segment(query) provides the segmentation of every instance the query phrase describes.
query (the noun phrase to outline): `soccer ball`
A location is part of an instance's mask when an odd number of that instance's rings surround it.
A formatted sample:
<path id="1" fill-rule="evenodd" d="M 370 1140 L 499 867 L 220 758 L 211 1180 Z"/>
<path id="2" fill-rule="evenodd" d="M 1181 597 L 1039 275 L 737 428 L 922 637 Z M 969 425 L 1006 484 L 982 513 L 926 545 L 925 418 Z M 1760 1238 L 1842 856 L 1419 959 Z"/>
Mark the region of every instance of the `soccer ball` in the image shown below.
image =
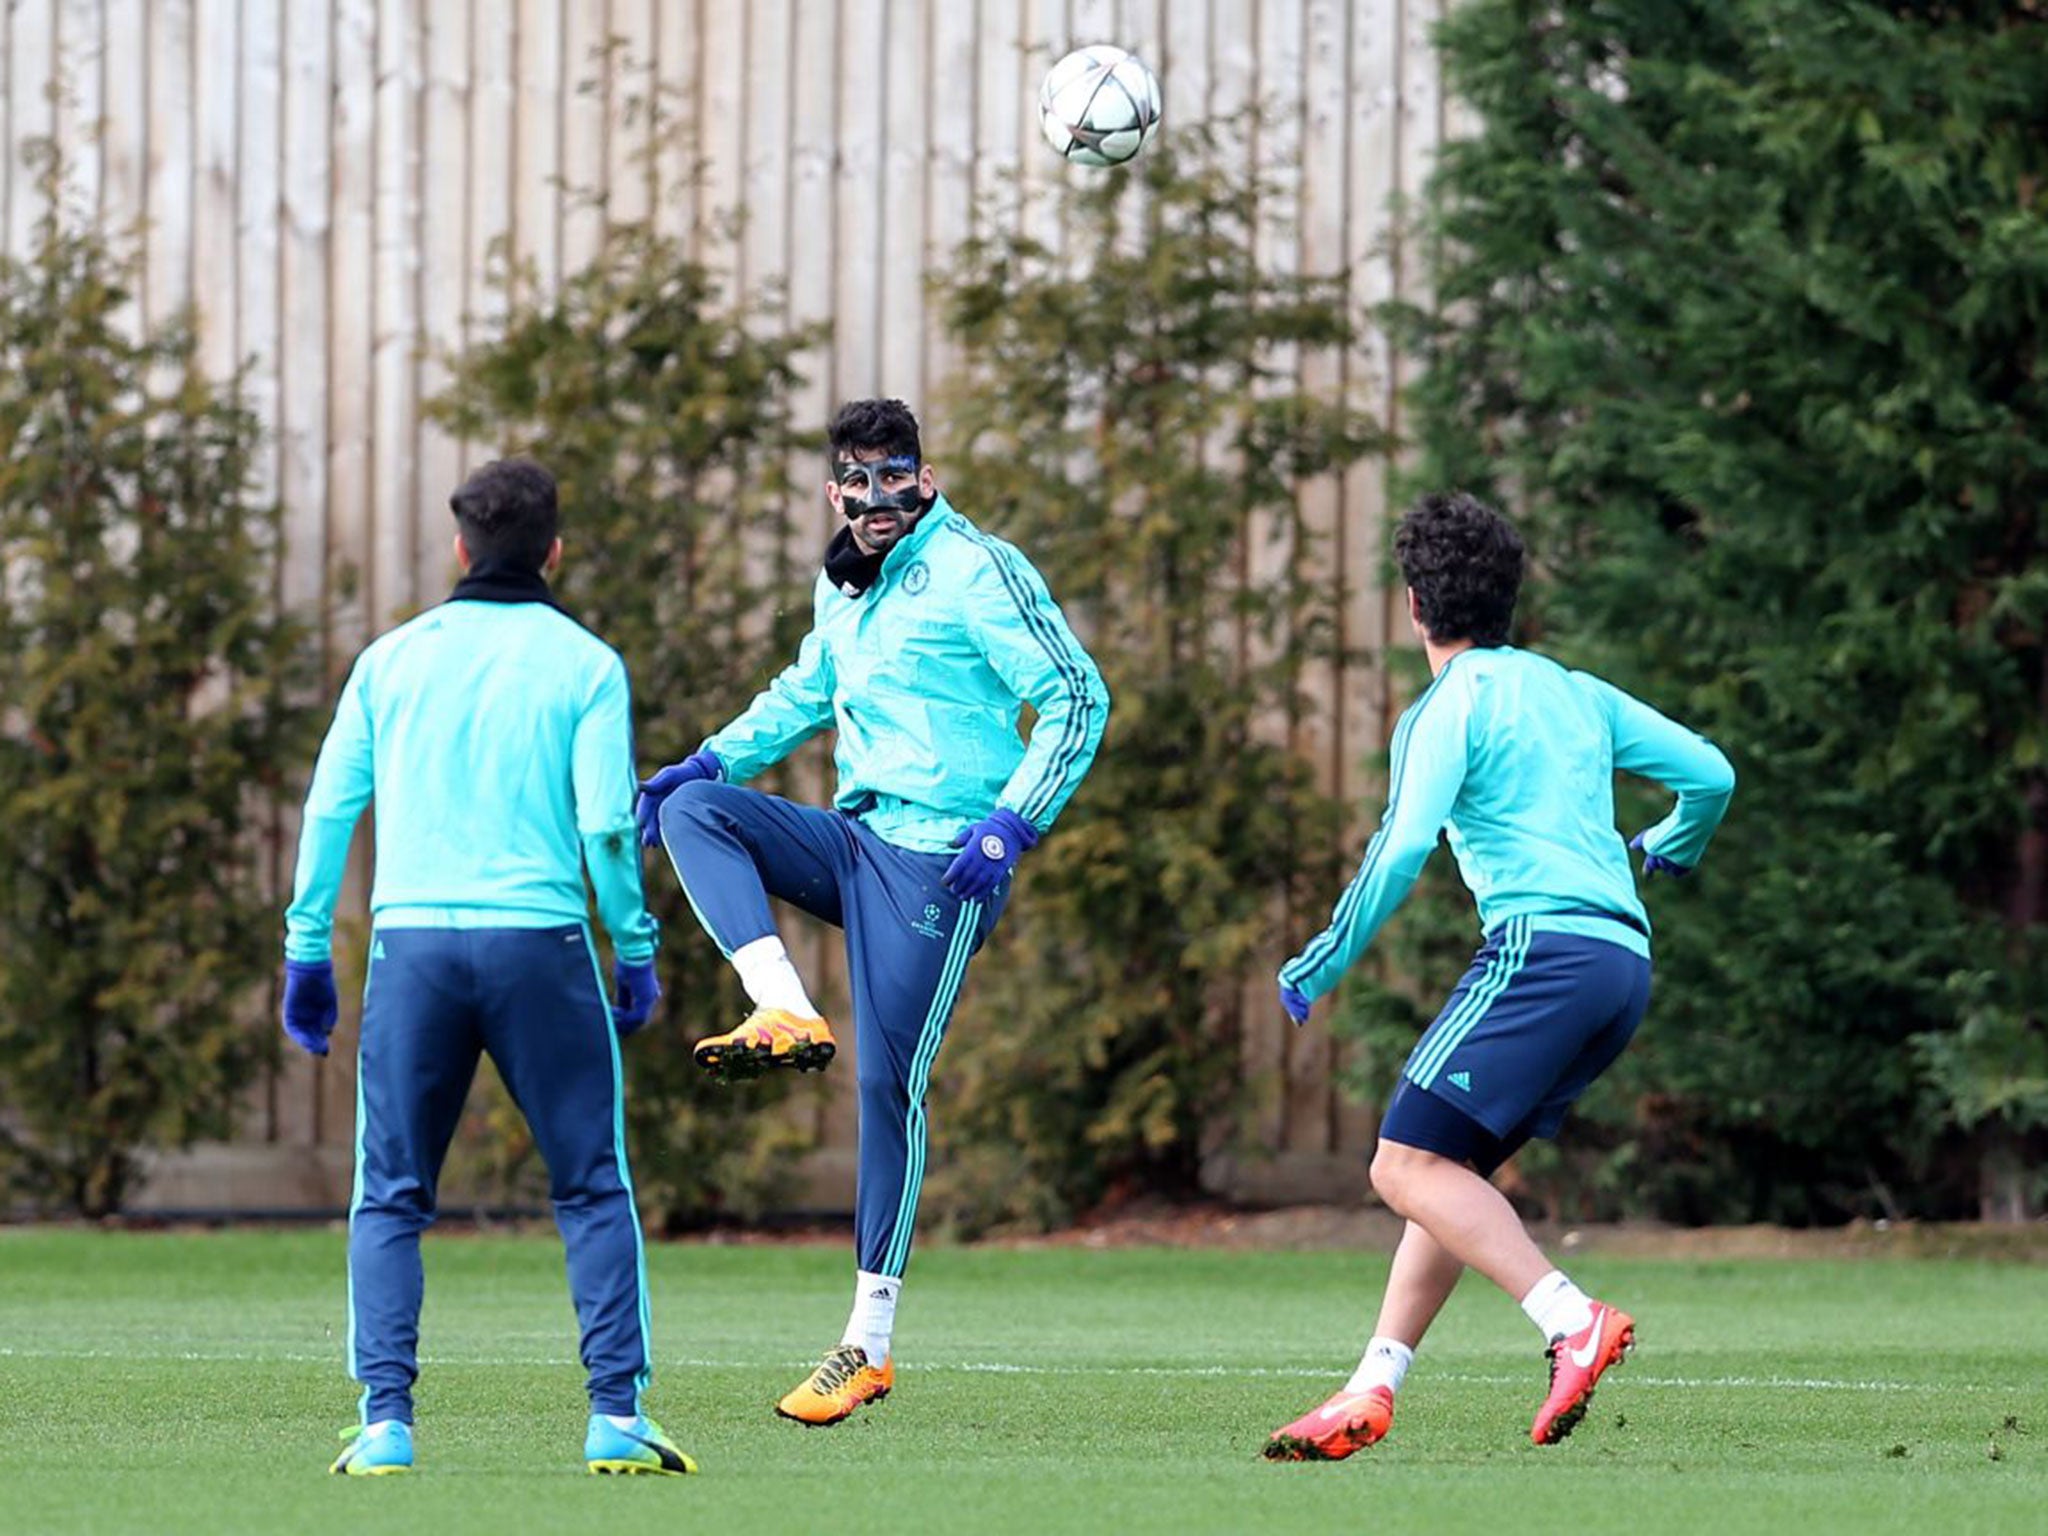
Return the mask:
<path id="1" fill-rule="evenodd" d="M 1161 116 L 1161 96 L 1156 76 L 1135 54 L 1114 46 L 1099 44 L 1075 49 L 1052 66 L 1041 85 L 1038 104 L 1042 129 L 1051 146 L 1071 163 L 1094 167 L 1116 166 L 1134 158 L 1155 135 Z"/>

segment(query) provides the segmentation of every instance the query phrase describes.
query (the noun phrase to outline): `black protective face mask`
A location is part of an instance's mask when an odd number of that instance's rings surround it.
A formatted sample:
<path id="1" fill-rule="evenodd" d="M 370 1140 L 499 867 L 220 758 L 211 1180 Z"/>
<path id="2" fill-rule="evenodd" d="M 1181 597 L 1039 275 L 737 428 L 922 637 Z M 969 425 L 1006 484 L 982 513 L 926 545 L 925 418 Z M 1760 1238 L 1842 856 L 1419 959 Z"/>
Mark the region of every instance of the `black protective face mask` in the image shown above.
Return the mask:
<path id="1" fill-rule="evenodd" d="M 841 489 L 841 508 L 849 523 L 875 511 L 890 511 L 901 515 L 907 524 L 930 509 L 937 498 L 921 496 L 919 489 L 920 462 L 913 456 L 899 455 L 871 462 L 842 459 L 835 464 L 834 477 Z M 894 492 L 881 491 L 882 477 L 893 471 L 912 475 L 911 483 Z"/>

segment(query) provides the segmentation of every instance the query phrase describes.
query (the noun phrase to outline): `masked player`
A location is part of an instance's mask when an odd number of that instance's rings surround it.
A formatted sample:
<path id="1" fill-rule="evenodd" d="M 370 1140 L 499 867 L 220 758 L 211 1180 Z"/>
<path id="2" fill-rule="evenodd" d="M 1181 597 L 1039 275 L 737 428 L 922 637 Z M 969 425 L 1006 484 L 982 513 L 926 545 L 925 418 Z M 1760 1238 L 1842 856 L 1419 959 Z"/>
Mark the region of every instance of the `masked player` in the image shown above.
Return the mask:
<path id="1" fill-rule="evenodd" d="M 857 1274 L 853 1307 L 841 1340 L 808 1379 L 781 1399 L 777 1412 L 810 1425 L 834 1424 L 893 1387 L 892 1323 L 911 1243 L 926 1154 L 925 1092 L 967 967 L 1008 900 L 1012 868 L 1049 828 L 1089 768 L 1107 720 L 1107 691 L 1036 572 L 1016 548 L 977 529 L 940 494 L 912 412 L 896 399 L 850 402 L 831 422 L 829 504 L 847 520 L 831 541 L 814 592 L 814 624 L 794 660 L 738 718 L 644 784 L 638 813 L 646 842 L 665 844 L 700 922 L 735 967 L 755 1009 L 735 1030 L 699 1042 L 695 1058 L 712 1075 L 733 1080 L 776 1069 L 816 1070 L 831 1060 L 836 1044 L 786 953 L 768 903 L 770 895 L 845 929 L 850 966 L 858 1061 Z M 837 791 L 830 811 L 738 787 L 827 727 L 836 730 Z M 1024 704 L 1037 713 L 1027 746 L 1018 729 Z"/>
<path id="2" fill-rule="evenodd" d="M 561 557 L 555 481 L 538 464 L 512 458 L 483 466 L 451 497 L 462 577 L 448 601 L 374 641 L 356 661 L 322 748 L 307 797 L 286 940 L 285 1031 L 307 1051 L 325 1056 L 337 1013 L 329 934 L 354 824 L 373 797 L 377 836 L 370 954 L 359 1042 L 355 1183 L 349 1225 L 348 1371 L 363 1387 L 359 1430 L 332 1470 L 356 1476 L 403 1472 L 413 1465 L 413 1396 L 423 1284 L 419 1234 L 435 1217 L 436 1181 L 482 1051 L 490 1055 L 545 1159 L 581 1331 L 591 1410 L 584 1455 L 592 1472 L 689 1473 L 696 1467 L 639 1408 L 652 1363 L 642 1240 L 622 1134 L 621 1037 L 644 1023 L 656 998 L 656 925 L 645 909 L 632 812 L 634 785 L 627 677 L 619 656 L 556 605 L 545 576 Z M 616 952 L 616 1002 L 608 1006 L 587 924 L 586 871 Z"/>
<path id="3" fill-rule="evenodd" d="M 1683 874 L 1698 862 L 1733 793 L 1733 770 L 1713 745 L 1609 684 L 1505 643 L 1525 565 L 1522 540 L 1500 514 L 1464 494 L 1425 497 L 1396 530 L 1395 553 L 1435 680 L 1399 721 L 1392 743 L 1388 809 L 1328 927 L 1280 969 L 1280 1001 L 1296 1023 L 1332 988 L 1411 888 L 1444 831 L 1479 907 L 1485 943 L 1439 1015 L 1422 1036 L 1386 1109 L 1370 1177 L 1385 1203 L 1405 1220 L 1374 1336 L 1351 1382 L 1323 1405 L 1273 1434 L 1264 1453 L 1273 1460 L 1339 1459 L 1384 1437 L 1413 1351 L 1468 1265 L 1516 1297 L 1547 1343 L 1551 1386 L 1530 1433 L 1537 1445 L 1561 1441 L 1583 1416 L 1595 1384 L 1633 1342 L 1633 1318 L 1585 1294 L 1539 1251 L 1489 1176 L 1531 1136 L 1554 1136 L 1568 1108 L 1626 1047 L 1648 1005 L 1650 929 L 1614 819 L 1612 777 L 1617 768 L 1647 777 L 1677 792 L 1671 815 L 1637 838 L 1647 873 Z"/>

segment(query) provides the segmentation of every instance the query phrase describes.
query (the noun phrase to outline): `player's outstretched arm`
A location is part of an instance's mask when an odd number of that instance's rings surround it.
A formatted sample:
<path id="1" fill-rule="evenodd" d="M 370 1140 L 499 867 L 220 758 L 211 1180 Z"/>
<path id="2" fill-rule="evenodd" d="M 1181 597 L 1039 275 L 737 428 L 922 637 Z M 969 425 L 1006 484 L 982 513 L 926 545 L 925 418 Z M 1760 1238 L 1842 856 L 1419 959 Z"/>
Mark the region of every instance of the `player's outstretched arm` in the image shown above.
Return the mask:
<path id="1" fill-rule="evenodd" d="M 766 770 L 833 722 L 833 676 L 829 655 L 814 629 L 801 643 L 797 657 L 730 723 L 705 740 L 701 748 L 716 755 L 728 782 L 743 783 Z"/>
<path id="2" fill-rule="evenodd" d="M 1397 726 L 1390 761 L 1390 800 L 1380 826 L 1370 840 L 1358 870 L 1340 898 L 1326 928 L 1281 967 L 1278 977 L 1284 1010 L 1299 1023 L 1305 1020 L 1307 1004 L 1330 992 L 1414 886 L 1437 843 L 1466 776 L 1469 699 L 1453 684 L 1431 688 L 1403 717 Z"/>

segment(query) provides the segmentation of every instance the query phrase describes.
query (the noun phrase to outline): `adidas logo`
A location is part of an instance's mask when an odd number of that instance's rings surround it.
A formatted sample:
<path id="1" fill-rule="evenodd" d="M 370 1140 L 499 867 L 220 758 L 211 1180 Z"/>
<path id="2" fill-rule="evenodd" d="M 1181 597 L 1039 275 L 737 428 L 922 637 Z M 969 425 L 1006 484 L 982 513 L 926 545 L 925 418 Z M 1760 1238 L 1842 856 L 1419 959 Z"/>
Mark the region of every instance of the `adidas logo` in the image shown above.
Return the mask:
<path id="1" fill-rule="evenodd" d="M 874 1299 L 887 1301 L 894 1299 L 892 1294 L 886 1287 L 868 1292 L 868 1299 Z"/>
<path id="2" fill-rule="evenodd" d="M 1471 1092 L 1471 1081 L 1469 1072 L 1460 1071 L 1449 1074 L 1448 1080 L 1454 1087 L 1466 1092 Z"/>

